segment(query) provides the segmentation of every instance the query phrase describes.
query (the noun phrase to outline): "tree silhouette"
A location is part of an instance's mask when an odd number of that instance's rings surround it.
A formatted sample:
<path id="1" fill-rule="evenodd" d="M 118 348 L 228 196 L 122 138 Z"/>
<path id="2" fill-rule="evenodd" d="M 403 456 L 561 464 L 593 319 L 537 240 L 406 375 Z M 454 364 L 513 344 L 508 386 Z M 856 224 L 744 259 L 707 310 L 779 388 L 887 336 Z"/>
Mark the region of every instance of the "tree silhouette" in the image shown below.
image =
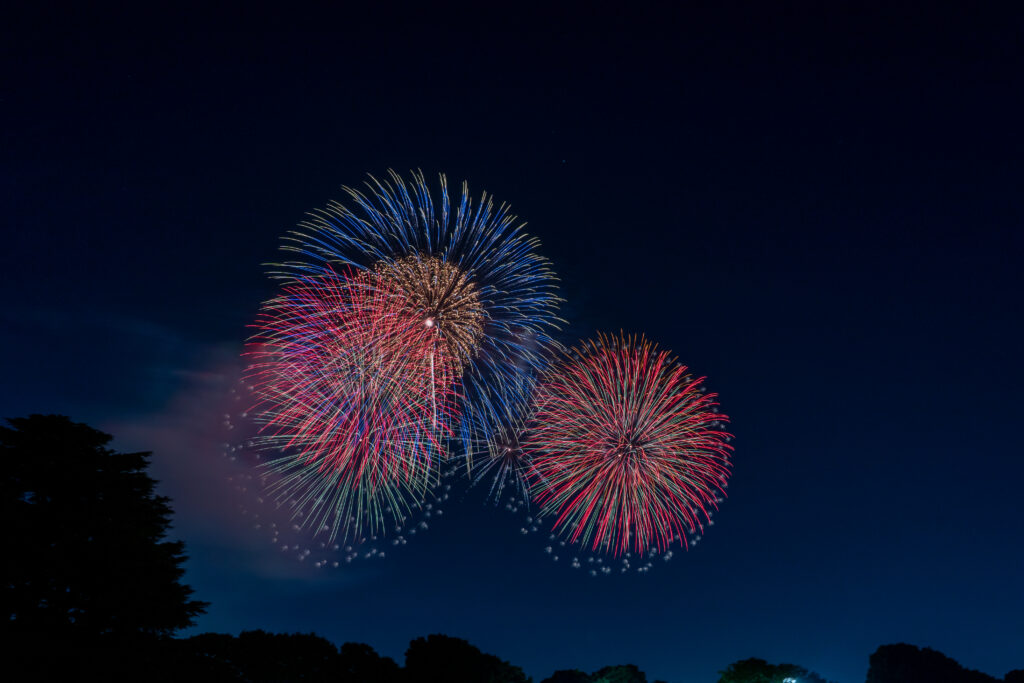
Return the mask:
<path id="1" fill-rule="evenodd" d="M 379 656 L 374 649 L 368 645 L 360 643 L 345 643 L 341 646 L 340 653 L 341 672 L 340 680 L 344 682 L 359 683 L 393 683 L 400 680 L 401 670 L 392 658 Z"/>
<path id="2" fill-rule="evenodd" d="M 172 513 L 168 499 L 154 494 L 156 482 L 146 474 L 149 453 L 118 453 L 106 447 L 113 437 L 59 415 L 34 415 L 7 420 L 8 427 L 0 426 L 0 455 L 2 459 L 2 506 L 9 547 L 17 549 L 3 561 L 3 635 L 24 640 L 64 638 L 166 636 L 193 623 L 193 618 L 204 611 L 207 603 L 191 600 L 192 588 L 181 583 L 184 543 L 164 541 Z"/>
<path id="3" fill-rule="evenodd" d="M 244 631 L 236 638 L 229 635 L 209 633 L 191 637 L 185 641 L 185 648 L 194 661 L 204 660 L 216 666 L 204 666 L 205 671 L 221 671 L 219 680 L 238 680 L 253 683 L 266 683 L 297 680 L 323 683 L 354 680 L 340 675 L 341 669 L 338 650 L 330 641 L 314 634 L 276 634 L 256 630 Z"/>
<path id="4" fill-rule="evenodd" d="M 721 672 L 719 683 L 783 683 L 788 679 L 795 679 L 802 683 L 828 683 L 825 679 L 815 673 L 793 664 L 770 664 L 762 659 L 750 658 L 732 663 L 727 669 Z"/>
<path id="5" fill-rule="evenodd" d="M 954 660 L 931 648 L 921 648 L 903 643 L 880 646 L 870 657 L 867 683 L 931 683 L 936 680 L 946 683 L 997 683 L 997 679 L 977 671 L 966 669 Z"/>
<path id="6" fill-rule="evenodd" d="M 627 665 L 607 666 L 591 674 L 590 679 L 591 683 L 647 683 L 646 675 L 633 664 Z"/>
<path id="7" fill-rule="evenodd" d="M 560 669 L 540 683 L 590 683 L 590 676 L 577 669 Z"/>
<path id="8" fill-rule="evenodd" d="M 243 666 L 238 662 L 237 643 L 237 638 L 229 634 L 209 633 L 203 633 L 180 641 L 177 654 L 178 658 L 188 660 L 191 669 L 218 672 L 217 681 L 244 681 Z"/>
<path id="9" fill-rule="evenodd" d="M 549 677 L 540 682 L 542 683 L 591 683 L 591 679 L 589 675 L 577 669 L 561 670 L 556 671 Z"/>
<path id="10" fill-rule="evenodd" d="M 406 653 L 405 666 L 405 679 L 417 683 L 529 683 L 529 679 L 520 668 L 491 655 L 483 653 L 465 640 L 437 634 L 422 638 L 418 638 L 412 641 Z"/>

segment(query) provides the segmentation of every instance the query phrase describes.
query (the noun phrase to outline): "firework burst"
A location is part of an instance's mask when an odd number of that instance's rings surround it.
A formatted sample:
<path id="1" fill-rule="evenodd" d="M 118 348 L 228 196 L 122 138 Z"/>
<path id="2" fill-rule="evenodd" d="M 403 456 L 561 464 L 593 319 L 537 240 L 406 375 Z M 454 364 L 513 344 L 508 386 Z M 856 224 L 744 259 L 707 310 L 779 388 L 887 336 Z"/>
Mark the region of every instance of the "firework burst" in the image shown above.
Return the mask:
<path id="1" fill-rule="evenodd" d="M 729 475 L 730 435 L 723 429 L 728 417 L 718 412 L 715 394 L 702 393 L 703 378 L 691 378 L 686 367 L 642 338 L 601 336 L 567 352 L 538 386 L 534 419 L 521 445 L 533 460 L 529 472 L 532 493 L 540 518 L 553 519 L 553 531 L 570 543 L 577 543 L 591 551 L 613 554 L 665 552 L 674 541 L 685 546 L 687 534 L 694 534 L 709 521 Z"/>
<path id="2" fill-rule="evenodd" d="M 452 389 L 456 372 L 436 329 L 411 312 L 413 305 L 404 291 L 371 272 L 343 278 L 328 270 L 315 277 L 302 277 L 284 287 L 281 294 L 265 304 L 247 352 L 251 364 L 247 378 L 258 400 L 251 412 L 261 429 L 253 445 L 272 454 L 267 466 L 268 492 L 295 507 L 295 516 L 315 532 L 326 531 L 331 541 L 337 536 L 354 539 L 383 532 L 388 526 L 400 526 L 436 485 L 445 442 L 457 417 L 457 398 Z"/>
<path id="3" fill-rule="evenodd" d="M 511 491 L 513 498 L 521 501 L 527 508 L 530 498 L 527 474 L 530 461 L 520 442 L 521 432 L 510 427 L 506 427 L 495 434 L 490 441 L 486 451 L 478 462 L 473 472 L 473 486 L 486 482 L 491 483 L 486 496 L 496 504 L 500 503 L 503 494 L 507 489 Z"/>
<path id="4" fill-rule="evenodd" d="M 549 334 L 558 326 L 556 280 L 547 260 L 536 253 L 537 241 L 526 235 L 506 204 L 498 205 L 485 193 L 474 203 L 464 182 L 458 202 L 451 202 L 446 178 L 441 174 L 438 193 L 432 193 L 422 173 L 413 173 L 410 181 L 391 170 L 383 181 L 370 177 L 363 190 L 344 187 L 347 203 L 334 202 L 317 211 L 286 237 L 282 249 L 295 257 L 277 266 L 272 275 L 289 281 L 322 271 L 324 266 L 350 268 L 377 274 L 380 282 L 394 283 L 423 324 L 436 328 L 452 372 L 459 380 L 461 401 L 458 431 L 468 460 L 478 450 L 494 451 L 494 438 L 510 425 L 521 428 L 538 375 L 547 366 L 545 348 L 554 343 Z"/>
<path id="5" fill-rule="evenodd" d="M 390 283 L 406 294 L 410 311 L 421 318 L 426 326 L 435 327 L 450 357 L 456 361 L 456 369 L 460 370 L 470 363 L 479 349 L 483 336 L 484 311 L 475 285 L 453 265 L 432 257 L 418 255 L 376 265 L 375 271 L 379 279 Z"/>

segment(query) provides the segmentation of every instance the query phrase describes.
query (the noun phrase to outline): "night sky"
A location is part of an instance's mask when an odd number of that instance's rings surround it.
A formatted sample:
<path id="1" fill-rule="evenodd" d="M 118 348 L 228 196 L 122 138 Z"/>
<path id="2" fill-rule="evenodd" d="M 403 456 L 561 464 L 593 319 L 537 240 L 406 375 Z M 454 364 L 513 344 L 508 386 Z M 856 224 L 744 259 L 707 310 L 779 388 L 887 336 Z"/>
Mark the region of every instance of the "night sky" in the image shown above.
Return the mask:
<path id="1" fill-rule="evenodd" d="M 863 10 L 858 3 L 765 4 L 773 9 L 641 11 L 628 2 L 616 13 L 561 8 L 525 17 L 511 4 L 499 12 L 347 8 L 331 16 L 263 15 L 86 15 L 51 6 L 0 18 L 3 241 L 0 247 L 0 416 L 60 412 L 114 434 L 116 448 L 154 451 L 152 472 L 175 507 L 175 535 L 188 543 L 187 581 L 211 606 L 192 631 L 314 631 L 336 642 L 363 641 L 400 662 L 409 639 L 436 632 L 462 637 L 543 679 L 556 669 L 635 663 L 653 680 L 709 682 L 732 661 L 749 657 L 794 662 L 842 683 L 862 681 L 875 647 L 896 641 L 931 647 L 996 677 L 1024 665 L 1024 451 L 1020 437 L 1024 202 L 1024 15 L 915 5 Z M 560 276 L 567 344 L 600 331 L 644 332 L 704 376 L 731 418 L 736 450 L 729 496 L 701 544 L 646 574 L 592 578 L 544 555 L 542 539 L 518 534 L 521 519 L 457 484 L 440 520 L 389 557 L 325 572 L 275 549 L 240 511 L 239 465 L 222 456 L 243 343 L 261 302 L 275 291 L 262 264 L 275 260 L 279 237 L 311 210 L 388 168 L 440 172 L 512 204 Z"/>

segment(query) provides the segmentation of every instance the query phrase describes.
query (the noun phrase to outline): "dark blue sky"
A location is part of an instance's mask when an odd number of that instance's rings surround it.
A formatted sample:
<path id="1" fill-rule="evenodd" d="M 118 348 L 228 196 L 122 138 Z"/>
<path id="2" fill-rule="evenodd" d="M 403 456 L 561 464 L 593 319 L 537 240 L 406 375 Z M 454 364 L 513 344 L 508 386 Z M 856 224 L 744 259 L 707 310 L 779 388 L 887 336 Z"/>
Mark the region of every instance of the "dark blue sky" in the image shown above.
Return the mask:
<path id="1" fill-rule="evenodd" d="M 911 5 L 870 9 L 830 3 L 712 11 L 556 10 L 539 16 L 487 15 L 346 9 L 333 16 L 80 16 L 60 9 L 6 16 L 2 48 L 3 306 L 0 310 L 0 415 L 61 412 L 113 432 L 122 448 L 154 449 L 153 470 L 175 502 L 177 529 L 192 555 L 186 579 L 211 606 L 199 630 L 315 631 L 336 641 L 361 640 L 400 660 L 410 638 L 435 632 L 461 636 L 542 678 L 556 669 L 630 662 L 671 683 L 709 681 L 733 660 L 754 656 L 798 663 L 842 683 L 862 680 L 875 647 L 901 641 L 939 649 L 967 666 L 998 676 L 1024 664 L 1024 512 L 1021 505 L 1022 317 L 1024 15 Z M 644 332 L 708 379 L 733 421 L 736 453 L 730 496 L 701 544 L 646 575 L 592 579 L 549 560 L 512 514 L 484 509 L 476 492 L 455 495 L 431 529 L 385 560 L 324 573 L 278 554 L 236 510 L 235 465 L 220 457 L 224 414 L 235 414 L 228 394 L 247 325 L 272 289 L 260 264 L 273 259 L 279 235 L 349 185 L 388 168 L 440 171 L 509 202 L 541 242 L 562 280 L 568 343 L 597 330 Z"/>

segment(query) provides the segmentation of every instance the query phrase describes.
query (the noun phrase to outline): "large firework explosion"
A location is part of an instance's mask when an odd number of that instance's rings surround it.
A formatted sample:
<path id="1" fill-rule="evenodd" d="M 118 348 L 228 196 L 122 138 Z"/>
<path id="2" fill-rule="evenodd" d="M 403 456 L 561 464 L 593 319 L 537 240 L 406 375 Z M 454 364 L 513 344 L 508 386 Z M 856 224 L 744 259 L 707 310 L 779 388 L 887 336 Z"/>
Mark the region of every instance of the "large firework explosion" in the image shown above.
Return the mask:
<path id="1" fill-rule="evenodd" d="M 611 555 L 665 553 L 673 542 L 686 546 L 686 538 L 708 523 L 729 475 L 730 435 L 723 429 L 728 417 L 718 412 L 714 394 L 706 394 L 700 389 L 704 378 L 694 378 L 667 351 L 660 351 L 643 338 L 601 336 L 567 352 L 538 385 L 535 418 L 521 445 L 533 460 L 529 474 L 538 517 L 553 520 L 553 531 L 564 540 L 595 552 Z"/>
<path id="2" fill-rule="evenodd" d="M 476 286 L 454 266 L 434 257 L 417 255 L 395 261 L 378 264 L 375 269 L 379 279 L 391 281 L 401 291 L 406 293 L 410 310 L 419 315 L 427 327 L 436 327 L 450 357 L 456 361 L 456 367 L 459 371 L 470 362 L 479 349 L 483 337 L 484 309 L 480 302 Z"/>
<path id="3" fill-rule="evenodd" d="M 251 412 L 262 427 L 253 444 L 270 454 L 268 492 L 295 507 L 295 516 L 313 531 L 355 540 L 401 524 L 422 503 L 438 480 L 440 463 L 459 404 L 453 389 L 457 369 L 435 327 L 424 324 L 408 295 L 394 283 L 371 272 L 342 278 L 328 269 L 316 277 L 301 277 L 283 288 L 281 294 L 265 304 L 247 352 L 251 362 L 247 378 L 258 400 Z"/>
<path id="4" fill-rule="evenodd" d="M 610 554 L 621 571 L 649 571 L 654 556 L 671 559 L 673 544 L 695 543 L 721 499 L 729 474 L 730 437 L 716 403 L 674 358 L 642 339 L 604 336 L 566 352 L 549 336 L 558 325 L 555 276 L 505 204 L 498 206 L 485 194 L 475 204 L 464 182 L 459 202 L 452 204 L 444 175 L 434 196 L 421 172 L 406 180 L 392 170 L 384 181 L 371 176 L 363 191 L 345 187 L 348 204 L 332 202 L 287 235 L 282 249 L 295 256 L 271 272 L 282 281 L 282 293 L 265 304 L 247 353 L 252 361 L 248 378 L 258 402 L 253 412 L 261 429 L 253 443 L 270 457 L 263 474 L 278 502 L 287 505 L 303 528 L 330 536 L 320 547 L 377 538 L 387 530 L 416 532 L 407 522 L 415 509 L 430 517 L 430 497 L 452 444 L 475 467 L 473 483 L 490 482 L 488 495 L 514 512 L 534 506 L 521 533 L 552 527 L 547 551 L 556 561 L 563 547 L 578 569 L 582 550 L 592 574 L 612 572 Z M 346 561 L 361 552 L 346 544 Z"/>
<path id="5" fill-rule="evenodd" d="M 441 174 L 437 194 L 433 194 L 423 174 L 414 172 L 409 180 L 390 170 L 385 180 L 370 177 L 363 190 L 345 187 L 348 203 L 333 202 L 318 210 L 286 237 L 282 248 L 295 258 L 278 265 L 272 275 L 288 280 L 319 273 L 325 265 L 377 273 L 381 282 L 390 281 L 403 291 L 422 323 L 437 329 L 453 372 L 459 377 L 461 401 L 458 431 L 468 463 L 475 452 L 495 453 L 496 437 L 509 428 L 521 429 L 538 374 L 547 366 L 545 349 L 555 343 L 549 335 L 558 324 L 556 280 L 547 260 L 536 253 L 537 241 L 526 235 L 507 205 L 497 205 L 485 192 L 475 204 L 464 182 L 458 202 L 451 202 L 446 177 Z"/>

